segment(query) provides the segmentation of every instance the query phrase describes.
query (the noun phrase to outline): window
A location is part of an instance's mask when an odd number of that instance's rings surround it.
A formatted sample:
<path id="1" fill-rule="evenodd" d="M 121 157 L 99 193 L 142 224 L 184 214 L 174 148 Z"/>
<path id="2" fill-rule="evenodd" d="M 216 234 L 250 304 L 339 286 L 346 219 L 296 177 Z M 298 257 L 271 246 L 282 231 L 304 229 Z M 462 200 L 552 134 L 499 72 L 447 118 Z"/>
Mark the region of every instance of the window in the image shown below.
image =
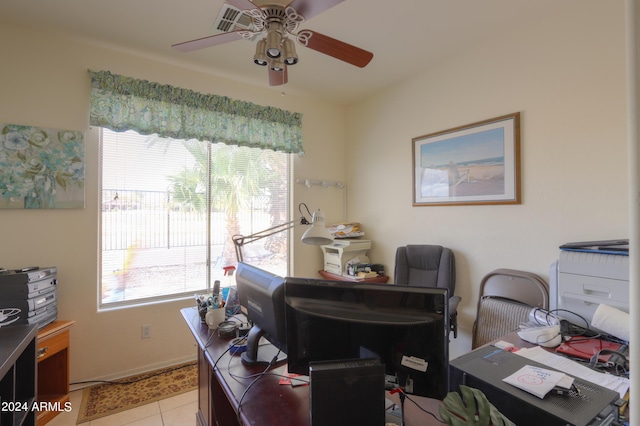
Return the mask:
<path id="1" fill-rule="evenodd" d="M 111 307 L 186 296 L 212 286 L 213 280 L 223 280 L 223 267 L 237 263 L 231 237 L 236 234 L 248 235 L 290 220 L 289 193 L 291 154 L 269 150 L 203 142 L 195 140 L 187 141 L 139 134 L 134 131 L 117 132 L 102 128 L 101 146 L 100 273 L 100 307 Z M 244 260 L 279 275 L 287 275 L 289 260 L 289 232 L 283 232 L 243 247 Z"/>

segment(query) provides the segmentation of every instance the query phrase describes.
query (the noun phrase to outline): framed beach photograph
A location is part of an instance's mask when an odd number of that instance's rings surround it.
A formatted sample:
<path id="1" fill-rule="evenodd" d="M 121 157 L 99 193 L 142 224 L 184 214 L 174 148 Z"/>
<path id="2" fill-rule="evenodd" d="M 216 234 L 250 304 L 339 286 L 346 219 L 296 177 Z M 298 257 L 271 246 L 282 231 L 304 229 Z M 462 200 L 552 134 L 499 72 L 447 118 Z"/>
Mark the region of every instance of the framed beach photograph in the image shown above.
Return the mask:
<path id="1" fill-rule="evenodd" d="M 413 177 L 413 206 L 494 204 L 520 204 L 520 112 L 418 137 L 412 139 Z"/>

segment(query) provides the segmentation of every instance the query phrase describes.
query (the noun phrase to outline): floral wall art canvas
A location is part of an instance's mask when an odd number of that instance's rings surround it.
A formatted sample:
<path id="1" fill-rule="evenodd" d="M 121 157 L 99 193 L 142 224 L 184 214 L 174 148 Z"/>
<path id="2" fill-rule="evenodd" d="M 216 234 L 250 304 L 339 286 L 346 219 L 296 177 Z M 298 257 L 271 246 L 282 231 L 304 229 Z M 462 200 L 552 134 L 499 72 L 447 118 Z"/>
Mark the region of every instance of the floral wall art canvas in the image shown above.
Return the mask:
<path id="1" fill-rule="evenodd" d="M 9 124 L 0 124 L 0 209 L 25 209 L 84 208 L 84 168 L 85 136 L 82 131 L 66 130 Z"/>

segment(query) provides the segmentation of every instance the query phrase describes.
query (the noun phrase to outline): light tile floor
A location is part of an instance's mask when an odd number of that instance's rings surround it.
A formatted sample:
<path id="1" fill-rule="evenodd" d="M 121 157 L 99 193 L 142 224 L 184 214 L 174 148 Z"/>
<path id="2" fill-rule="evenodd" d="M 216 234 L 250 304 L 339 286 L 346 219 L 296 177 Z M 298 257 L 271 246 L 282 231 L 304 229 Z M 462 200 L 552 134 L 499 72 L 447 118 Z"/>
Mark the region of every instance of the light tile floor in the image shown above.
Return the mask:
<path id="1" fill-rule="evenodd" d="M 185 393 L 122 412 L 81 424 L 83 426 L 196 426 L 197 401 L 198 395 L 196 390 Z M 69 413 L 62 412 L 47 424 L 47 426 L 72 426 L 76 425 L 78 415 L 82 399 L 82 390 L 78 390 L 71 393 L 70 397 L 72 409 Z"/>

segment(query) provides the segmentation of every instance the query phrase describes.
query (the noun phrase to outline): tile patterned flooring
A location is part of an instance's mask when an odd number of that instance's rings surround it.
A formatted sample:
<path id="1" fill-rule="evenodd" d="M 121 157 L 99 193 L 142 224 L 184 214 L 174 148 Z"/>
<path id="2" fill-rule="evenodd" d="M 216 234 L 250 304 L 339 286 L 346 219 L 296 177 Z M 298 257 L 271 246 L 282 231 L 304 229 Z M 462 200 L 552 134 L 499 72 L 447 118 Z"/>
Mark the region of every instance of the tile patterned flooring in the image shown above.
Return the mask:
<path id="1" fill-rule="evenodd" d="M 196 389 L 176 396 L 151 403 L 146 405 L 81 424 L 82 426 L 196 426 L 197 401 L 198 395 Z M 82 399 L 82 390 L 72 391 L 70 396 L 72 409 L 69 413 L 62 412 L 47 424 L 47 426 L 75 426 L 77 419 Z"/>

